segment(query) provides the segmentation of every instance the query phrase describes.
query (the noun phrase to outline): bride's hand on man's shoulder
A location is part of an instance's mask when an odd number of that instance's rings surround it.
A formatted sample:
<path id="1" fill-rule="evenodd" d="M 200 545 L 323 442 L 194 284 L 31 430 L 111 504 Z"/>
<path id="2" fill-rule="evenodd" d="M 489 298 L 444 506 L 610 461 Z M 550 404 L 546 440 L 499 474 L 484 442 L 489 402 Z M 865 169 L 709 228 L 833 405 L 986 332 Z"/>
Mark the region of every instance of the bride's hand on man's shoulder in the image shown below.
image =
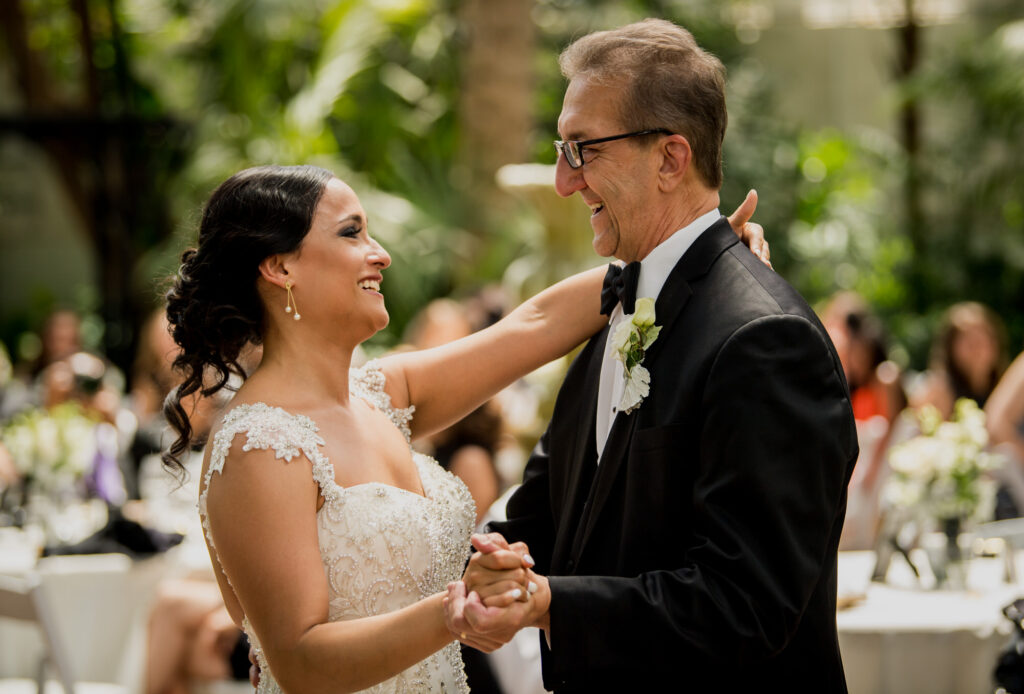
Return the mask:
<path id="1" fill-rule="evenodd" d="M 757 207 L 758 197 L 756 190 L 750 190 L 742 203 L 727 218 L 733 230 L 744 244 L 766 265 L 771 268 L 769 243 L 765 240 L 763 227 L 759 224 L 749 221 Z"/>

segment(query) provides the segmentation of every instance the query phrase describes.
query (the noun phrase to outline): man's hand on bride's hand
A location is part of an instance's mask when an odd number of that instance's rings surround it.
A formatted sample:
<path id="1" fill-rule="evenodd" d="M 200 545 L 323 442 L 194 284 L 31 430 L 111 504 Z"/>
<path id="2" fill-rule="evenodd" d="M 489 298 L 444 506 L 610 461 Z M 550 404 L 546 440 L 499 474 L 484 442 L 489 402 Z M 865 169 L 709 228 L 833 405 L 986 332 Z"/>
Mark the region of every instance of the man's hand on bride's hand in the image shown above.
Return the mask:
<path id="1" fill-rule="evenodd" d="M 761 225 L 749 221 L 755 211 L 758 200 L 757 192 L 751 189 L 743 201 L 731 215 L 727 218 L 733 230 L 745 245 L 768 267 L 772 267 L 770 260 L 770 251 L 768 242 L 764 239 L 764 231 Z"/>
<path id="2" fill-rule="evenodd" d="M 451 634 L 462 643 L 487 653 L 492 652 L 506 643 L 515 633 L 514 629 L 508 634 L 505 629 L 500 635 L 495 628 L 487 632 L 479 632 L 466 617 L 466 611 L 471 601 L 476 605 L 481 605 L 478 595 L 468 593 L 462 580 L 448 584 L 448 595 L 443 599 L 446 626 Z M 497 612 L 501 612 L 501 608 L 487 608 Z"/>
<path id="3" fill-rule="evenodd" d="M 495 642 L 502 644 L 511 639 L 523 626 L 547 626 L 550 595 L 546 578 L 533 573 L 531 567 L 535 564 L 524 543 L 508 544 L 500 534 L 493 533 L 486 535 L 474 535 L 471 542 L 477 551 L 471 559 L 463 580 L 449 585 L 449 593 L 445 600 L 447 625 L 450 631 L 462 642 L 488 652 Z"/>
<path id="4" fill-rule="evenodd" d="M 505 600 L 505 606 L 489 606 L 484 604 L 477 592 L 468 592 L 464 583 L 460 581 L 449 584 L 448 593 L 444 600 L 446 612 L 446 624 L 450 632 L 460 641 L 485 652 L 490 652 L 510 641 L 521 628 L 528 626 L 539 626 L 546 628 L 548 621 L 547 611 L 550 603 L 550 594 L 545 577 L 535 576 L 538 586 L 537 592 L 528 596 L 526 600 Z"/>

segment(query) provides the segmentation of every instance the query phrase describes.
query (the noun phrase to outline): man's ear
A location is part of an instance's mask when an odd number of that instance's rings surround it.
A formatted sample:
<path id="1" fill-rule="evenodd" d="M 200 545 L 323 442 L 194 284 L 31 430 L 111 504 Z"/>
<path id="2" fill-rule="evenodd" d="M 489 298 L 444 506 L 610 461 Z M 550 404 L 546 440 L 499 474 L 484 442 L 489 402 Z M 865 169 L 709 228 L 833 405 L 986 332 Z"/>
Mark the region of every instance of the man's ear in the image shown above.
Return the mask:
<path id="1" fill-rule="evenodd" d="M 261 261 L 258 267 L 261 277 L 269 283 L 279 287 L 284 288 L 287 281 L 291 280 L 294 281 L 287 268 L 286 256 L 283 254 L 274 254 Z"/>
<path id="2" fill-rule="evenodd" d="M 664 192 L 670 192 L 682 183 L 692 163 L 692 150 L 686 138 L 678 133 L 665 137 L 660 144 L 661 163 L 658 173 L 660 189 Z"/>

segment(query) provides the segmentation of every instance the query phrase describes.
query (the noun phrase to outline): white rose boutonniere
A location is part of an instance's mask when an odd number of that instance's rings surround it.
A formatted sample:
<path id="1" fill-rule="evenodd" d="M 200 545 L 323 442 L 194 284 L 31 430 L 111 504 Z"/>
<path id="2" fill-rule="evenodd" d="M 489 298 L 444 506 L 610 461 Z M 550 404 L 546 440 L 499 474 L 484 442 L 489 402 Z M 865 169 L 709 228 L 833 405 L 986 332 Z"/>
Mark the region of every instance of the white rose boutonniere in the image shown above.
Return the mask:
<path id="1" fill-rule="evenodd" d="M 642 365 L 646 352 L 655 341 L 662 327 L 656 325 L 654 299 L 647 297 L 637 299 L 634 312 L 628 321 L 620 322 L 612 336 L 612 356 L 623 364 L 625 375 L 625 388 L 618 409 L 628 414 L 638 407 L 649 393 L 650 373 Z"/>

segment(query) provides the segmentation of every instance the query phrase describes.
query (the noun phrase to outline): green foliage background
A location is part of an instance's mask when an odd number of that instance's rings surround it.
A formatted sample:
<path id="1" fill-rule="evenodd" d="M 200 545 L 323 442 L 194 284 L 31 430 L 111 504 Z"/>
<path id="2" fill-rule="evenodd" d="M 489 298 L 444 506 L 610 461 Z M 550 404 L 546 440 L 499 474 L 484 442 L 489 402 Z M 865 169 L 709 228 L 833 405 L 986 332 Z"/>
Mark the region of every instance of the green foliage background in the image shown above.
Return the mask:
<path id="1" fill-rule="evenodd" d="M 193 240 L 201 203 L 216 184 L 240 168 L 261 163 L 318 163 L 335 171 L 360 193 L 374 232 L 395 258 L 385 283 L 393 323 L 378 345 L 394 344 L 414 312 L 432 298 L 498 280 L 517 257 L 544 257 L 536 220 L 527 209 L 482 210 L 466 194 L 465 172 L 458 162 L 461 31 L 456 0 L 222 0 L 122 0 L 89 3 L 98 27 L 95 57 L 107 110 L 171 119 L 179 126 L 164 144 L 151 174 L 176 232 L 167 237 L 155 221 L 135 228 L 147 250 L 135 271 L 139 293 L 155 298 L 154 285 L 173 272 L 179 253 Z M 780 118 L 775 104 L 785 88 L 749 58 L 749 48 L 739 41 L 730 8 L 738 3 L 707 0 L 536 0 L 532 15 L 537 26 L 534 159 L 549 164 L 564 85 L 554 58 L 573 37 L 647 16 L 663 16 L 685 25 L 729 67 L 730 126 L 726 142 L 723 209 L 731 209 L 754 186 L 763 201 L 756 217 L 769 232 L 776 269 L 815 303 L 839 289 L 856 289 L 874 305 L 893 332 L 895 357 L 906 365 L 924 367 L 930 336 L 942 311 L 955 300 L 976 299 L 993 307 L 1007 322 L 1014 353 L 1024 344 L 1024 82 L 1019 22 L 1008 12 L 988 16 L 975 35 L 935 51 L 902 93 L 937 115 L 915 164 L 908 161 L 899 142 L 877 131 L 806 130 Z M 76 90 L 75 31 L 67 3 L 56 0 L 24 0 L 35 45 L 43 48 L 53 74 L 70 91 Z M 903 185 L 912 164 L 922 183 L 924 245 L 911 242 L 903 202 Z M 4 322 L 21 328 L 36 321 L 30 316 Z M 18 336 L 9 329 L 1 337 L 10 344 Z"/>

